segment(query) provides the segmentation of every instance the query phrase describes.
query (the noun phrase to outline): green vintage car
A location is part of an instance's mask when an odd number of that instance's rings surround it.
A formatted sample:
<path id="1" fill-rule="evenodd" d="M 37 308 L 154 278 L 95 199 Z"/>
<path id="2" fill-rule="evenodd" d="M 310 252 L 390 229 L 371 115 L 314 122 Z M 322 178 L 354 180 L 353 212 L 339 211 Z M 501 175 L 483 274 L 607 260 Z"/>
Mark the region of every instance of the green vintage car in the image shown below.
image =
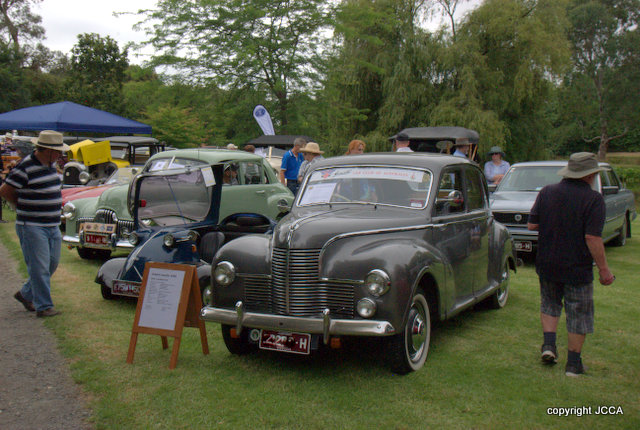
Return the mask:
<path id="1" fill-rule="evenodd" d="M 221 220 L 229 215 L 245 212 L 258 213 L 276 221 L 287 213 L 294 199 L 293 194 L 279 182 L 274 171 L 263 157 L 242 151 L 197 148 L 168 151 L 156 154 L 150 158 L 141 172 L 151 172 L 223 163 L 225 168 L 220 215 Z M 66 204 L 63 210 L 63 215 L 66 219 L 66 233 L 63 237 L 63 242 L 70 247 L 75 247 L 82 258 L 91 259 L 107 259 L 114 250 L 130 250 L 134 248 L 127 239 L 134 227 L 133 218 L 127 205 L 128 184 L 107 189 L 101 196 L 75 200 Z M 152 221 L 143 219 L 142 223 Z"/>

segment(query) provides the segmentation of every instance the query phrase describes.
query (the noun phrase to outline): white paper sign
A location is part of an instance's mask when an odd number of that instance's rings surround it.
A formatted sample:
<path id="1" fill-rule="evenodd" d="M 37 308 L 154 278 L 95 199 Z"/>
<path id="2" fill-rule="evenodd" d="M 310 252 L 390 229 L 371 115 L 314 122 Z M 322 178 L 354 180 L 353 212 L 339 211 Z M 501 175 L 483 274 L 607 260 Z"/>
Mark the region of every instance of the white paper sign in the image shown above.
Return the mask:
<path id="1" fill-rule="evenodd" d="M 215 179 L 212 168 L 208 166 L 201 169 L 202 174 L 206 187 L 210 187 L 216 184 Z"/>
<path id="2" fill-rule="evenodd" d="M 143 300 L 143 304 L 138 325 L 146 327 L 173 331 L 175 328 L 176 319 L 185 273 L 183 270 L 174 270 L 155 268 L 150 268 Z"/>

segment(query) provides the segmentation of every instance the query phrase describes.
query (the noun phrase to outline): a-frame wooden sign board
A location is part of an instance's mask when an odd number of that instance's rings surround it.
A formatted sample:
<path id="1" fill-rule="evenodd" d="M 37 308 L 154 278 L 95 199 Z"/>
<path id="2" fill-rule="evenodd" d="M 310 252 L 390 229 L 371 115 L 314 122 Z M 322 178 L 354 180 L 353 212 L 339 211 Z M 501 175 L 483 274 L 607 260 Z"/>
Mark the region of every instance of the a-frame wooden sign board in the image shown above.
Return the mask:
<path id="1" fill-rule="evenodd" d="M 167 337 L 174 337 L 174 342 L 169 366 L 170 370 L 176 367 L 183 327 L 194 327 L 199 328 L 203 354 L 207 355 L 209 351 L 204 322 L 198 318 L 202 305 L 196 267 L 191 265 L 148 262 L 146 263 L 135 315 L 127 358 L 127 363 L 133 363 L 138 333 L 157 335 L 161 336 L 162 348 L 168 349 Z"/>

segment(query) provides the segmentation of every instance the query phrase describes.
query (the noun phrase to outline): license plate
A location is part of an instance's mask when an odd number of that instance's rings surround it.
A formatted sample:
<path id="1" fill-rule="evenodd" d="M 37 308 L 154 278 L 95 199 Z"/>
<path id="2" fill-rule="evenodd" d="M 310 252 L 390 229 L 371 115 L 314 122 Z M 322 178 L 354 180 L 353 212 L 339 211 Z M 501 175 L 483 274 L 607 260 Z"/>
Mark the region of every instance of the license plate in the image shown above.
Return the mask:
<path id="1" fill-rule="evenodd" d="M 92 233 L 84 233 L 84 245 L 96 245 L 102 247 L 108 247 L 110 243 L 109 235 L 104 234 Z"/>
<path id="2" fill-rule="evenodd" d="M 89 247 L 106 248 L 110 247 L 110 240 L 111 236 L 116 230 L 116 224 L 90 223 L 84 223 L 80 226 L 80 230 L 84 232 L 84 244 Z"/>
<path id="3" fill-rule="evenodd" d="M 266 330 L 261 330 L 259 345 L 259 348 L 269 350 L 307 355 L 310 354 L 311 345 L 311 335 L 304 333 L 281 332 Z"/>
<path id="4" fill-rule="evenodd" d="M 114 279 L 112 287 L 112 293 L 115 294 L 136 297 L 139 295 L 141 283 L 127 281 L 115 280 Z"/>
<path id="5" fill-rule="evenodd" d="M 514 243 L 515 249 L 516 251 L 525 252 L 532 252 L 533 249 L 531 241 L 515 241 Z"/>

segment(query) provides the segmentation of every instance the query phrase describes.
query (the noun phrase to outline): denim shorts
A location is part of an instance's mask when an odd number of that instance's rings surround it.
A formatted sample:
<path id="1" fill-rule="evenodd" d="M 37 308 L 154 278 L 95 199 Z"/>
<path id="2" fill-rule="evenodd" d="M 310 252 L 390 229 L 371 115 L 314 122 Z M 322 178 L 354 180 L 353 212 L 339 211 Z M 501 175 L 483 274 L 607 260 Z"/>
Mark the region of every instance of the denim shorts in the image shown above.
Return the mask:
<path id="1" fill-rule="evenodd" d="M 541 307 L 540 306 L 541 313 L 555 317 L 560 317 L 563 305 L 563 298 L 566 318 L 567 331 L 570 333 L 581 334 L 593 333 L 594 323 L 593 283 L 581 284 L 575 285 L 556 282 L 540 279 Z"/>

